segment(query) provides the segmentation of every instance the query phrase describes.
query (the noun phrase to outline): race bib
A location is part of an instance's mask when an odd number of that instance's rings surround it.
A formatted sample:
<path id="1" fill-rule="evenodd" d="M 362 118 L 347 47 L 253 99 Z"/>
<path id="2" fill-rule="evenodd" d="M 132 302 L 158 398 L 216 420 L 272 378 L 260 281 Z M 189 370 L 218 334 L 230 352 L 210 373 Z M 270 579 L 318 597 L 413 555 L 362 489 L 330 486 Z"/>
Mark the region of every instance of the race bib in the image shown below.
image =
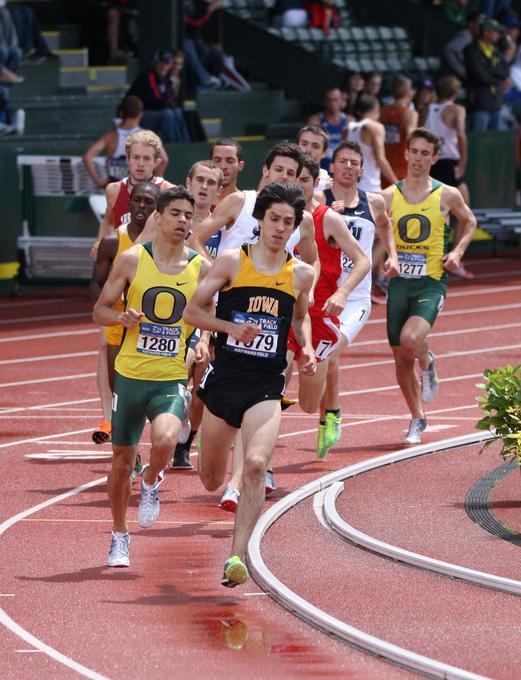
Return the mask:
<path id="1" fill-rule="evenodd" d="M 399 273 L 399 277 L 413 279 L 425 277 L 427 274 L 427 260 L 426 255 L 422 254 L 398 252 Z"/>
<path id="2" fill-rule="evenodd" d="M 140 329 L 137 344 L 137 352 L 148 355 L 167 357 L 174 357 L 178 355 L 180 346 L 181 326 L 162 326 L 157 324 L 145 323 L 140 323 Z"/>
<path id="3" fill-rule="evenodd" d="M 228 334 L 226 345 L 227 350 L 246 354 L 260 358 L 272 359 L 276 356 L 281 323 L 281 319 L 276 317 L 259 314 L 234 311 L 231 319 L 233 323 L 250 323 L 255 324 L 261 327 L 261 333 L 247 343 L 240 342 Z"/>
<path id="4" fill-rule="evenodd" d="M 343 251 L 341 257 L 342 271 L 345 273 L 349 274 L 351 271 L 353 267 L 353 262 Z"/>

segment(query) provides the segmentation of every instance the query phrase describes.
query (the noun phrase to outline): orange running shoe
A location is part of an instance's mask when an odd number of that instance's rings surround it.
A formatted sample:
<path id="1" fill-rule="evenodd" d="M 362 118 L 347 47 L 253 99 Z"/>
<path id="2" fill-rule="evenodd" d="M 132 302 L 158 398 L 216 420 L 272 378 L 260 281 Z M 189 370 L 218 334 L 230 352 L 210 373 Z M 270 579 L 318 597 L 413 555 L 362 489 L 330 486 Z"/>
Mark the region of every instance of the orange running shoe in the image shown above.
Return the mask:
<path id="1" fill-rule="evenodd" d="M 93 431 L 92 436 L 92 440 L 97 444 L 102 444 L 111 441 L 111 424 L 108 420 L 103 420 L 97 428 Z"/>
<path id="2" fill-rule="evenodd" d="M 297 401 L 296 400 L 292 400 L 284 396 L 281 399 L 281 410 L 283 411 L 289 408 L 297 403 Z"/>

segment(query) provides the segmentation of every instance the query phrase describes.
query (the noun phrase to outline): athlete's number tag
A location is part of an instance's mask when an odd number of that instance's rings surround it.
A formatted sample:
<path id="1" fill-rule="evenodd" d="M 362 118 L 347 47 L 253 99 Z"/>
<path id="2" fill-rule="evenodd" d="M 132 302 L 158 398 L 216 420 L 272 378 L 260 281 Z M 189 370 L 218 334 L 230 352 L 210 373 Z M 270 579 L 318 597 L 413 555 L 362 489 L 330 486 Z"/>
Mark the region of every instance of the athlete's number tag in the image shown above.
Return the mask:
<path id="1" fill-rule="evenodd" d="M 350 274 L 354 263 L 350 259 L 344 252 L 342 252 L 341 258 L 342 268 L 342 272 Z"/>
<path id="2" fill-rule="evenodd" d="M 166 357 L 175 357 L 179 353 L 181 330 L 181 326 L 163 326 L 156 324 L 144 323 L 140 323 L 140 330 L 137 343 L 137 351 L 143 354 Z"/>
<path id="3" fill-rule="evenodd" d="M 261 332 L 252 340 L 247 343 L 240 342 L 228 334 L 226 346 L 229 351 L 237 352 L 246 354 L 260 358 L 272 359 L 276 356 L 281 320 L 276 317 L 259 314 L 234 311 L 232 314 L 232 322 L 237 323 L 250 323 L 255 324 L 261 327 Z"/>
<path id="4" fill-rule="evenodd" d="M 426 255 L 421 254 L 398 252 L 399 272 L 400 277 L 407 278 L 419 278 L 427 276 L 426 259 Z"/>

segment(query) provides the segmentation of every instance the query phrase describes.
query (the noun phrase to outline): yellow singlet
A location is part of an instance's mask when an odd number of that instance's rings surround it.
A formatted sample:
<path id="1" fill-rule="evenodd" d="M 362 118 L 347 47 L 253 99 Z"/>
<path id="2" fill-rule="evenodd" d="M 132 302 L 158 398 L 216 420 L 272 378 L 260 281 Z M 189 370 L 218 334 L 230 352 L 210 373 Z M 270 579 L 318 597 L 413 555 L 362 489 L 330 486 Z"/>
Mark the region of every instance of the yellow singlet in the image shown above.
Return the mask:
<path id="1" fill-rule="evenodd" d="M 183 322 L 182 315 L 186 304 L 197 288 L 202 257 L 190 249 L 188 264 L 182 272 L 176 275 L 164 274 L 157 269 L 152 256 L 152 243 L 138 245 L 139 256 L 136 274 L 128 289 L 126 299 L 126 307 L 143 312 L 145 316 L 131 329 L 126 329 L 121 347 L 115 365 L 117 372 L 126 377 L 140 380 L 163 381 L 187 380 L 187 369 L 185 361 L 188 340 L 194 329 Z"/>
<path id="2" fill-rule="evenodd" d="M 405 201 L 402 192 L 402 181 L 393 186 L 391 206 L 393 218 L 393 228 L 399 264 L 400 277 L 414 279 L 422 278 L 427 276 L 437 280 L 443 280 L 447 279 L 447 273 L 443 267 L 442 256 L 448 252 L 450 227 L 446 222 L 441 210 L 441 196 L 444 184 L 436 180 L 432 180 L 432 190 L 425 200 L 417 204 L 410 204 Z"/>
<path id="3" fill-rule="evenodd" d="M 128 224 L 123 224 L 116 231 L 118 239 L 118 246 L 116 254 L 114 258 L 113 264 L 120 255 L 123 252 L 133 246 L 134 242 L 130 238 L 128 234 Z M 104 327 L 104 333 L 107 344 L 109 345 L 118 347 L 121 343 L 124 329 L 122 325 L 117 325 L 113 326 Z M 119 299 L 113 306 L 112 309 L 119 312 L 124 311 L 125 307 L 123 299 Z"/>

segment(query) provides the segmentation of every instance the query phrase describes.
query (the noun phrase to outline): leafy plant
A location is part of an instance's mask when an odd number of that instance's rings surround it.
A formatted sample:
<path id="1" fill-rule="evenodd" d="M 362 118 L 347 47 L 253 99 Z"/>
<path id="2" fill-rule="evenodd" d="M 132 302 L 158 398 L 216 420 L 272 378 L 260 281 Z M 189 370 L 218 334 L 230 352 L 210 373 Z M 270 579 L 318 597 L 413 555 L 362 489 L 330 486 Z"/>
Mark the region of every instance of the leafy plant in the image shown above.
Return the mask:
<path id="1" fill-rule="evenodd" d="M 512 458 L 521 466 L 521 366 L 513 366 L 509 364 L 502 368 L 484 370 L 483 374 L 488 382 L 475 385 L 483 391 L 485 396 L 479 396 L 477 400 L 482 411 L 487 414 L 476 424 L 476 429 L 489 430 L 494 435 L 494 439 L 485 442 L 481 450 L 482 452 L 497 440 L 502 440 L 502 448 L 500 453 L 505 460 Z"/>

